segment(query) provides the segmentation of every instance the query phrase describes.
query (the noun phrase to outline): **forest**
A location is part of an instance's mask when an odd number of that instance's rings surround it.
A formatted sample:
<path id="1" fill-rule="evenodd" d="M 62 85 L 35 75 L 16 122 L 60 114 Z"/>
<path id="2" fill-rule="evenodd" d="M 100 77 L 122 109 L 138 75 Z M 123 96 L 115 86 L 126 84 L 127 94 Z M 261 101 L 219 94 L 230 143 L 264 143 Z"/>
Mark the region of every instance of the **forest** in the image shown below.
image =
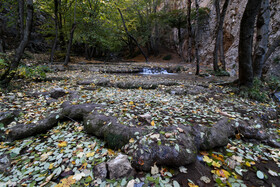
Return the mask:
<path id="1" fill-rule="evenodd" d="M 276 0 L 47 0 L 0 0 L 0 186 L 55 186 L 100 186 L 104 187 L 119 186 L 133 187 L 172 186 L 176 187 L 217 186 L 243 187 L 250 186 L 280 186 L 280 3 Z"/>

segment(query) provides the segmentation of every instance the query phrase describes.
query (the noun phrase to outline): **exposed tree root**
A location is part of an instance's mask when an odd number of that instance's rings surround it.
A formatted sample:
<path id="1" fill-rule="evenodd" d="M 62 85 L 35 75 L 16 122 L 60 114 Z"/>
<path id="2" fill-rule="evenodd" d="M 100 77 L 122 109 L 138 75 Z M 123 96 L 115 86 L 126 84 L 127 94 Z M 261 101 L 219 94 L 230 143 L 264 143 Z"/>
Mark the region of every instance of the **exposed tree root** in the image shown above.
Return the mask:
<path id="1" fill-rule="evenodd" d="M 60 121 L 70 120 L 83 121 L 84 125 L 84 130 L 88 133 L 103 139 L 109 148 L 117 149 L 122 148 L 124 152 L 133 157 L 132 164 L 137 169 L 148 171 L 155 162 L 159 165 L 173 166 L 178 166 L 189 164 L 195 161 L 198 150 L 205 150 L 227 145 L 229 137 L 234 136 L 237 130 L 244 138 L 255 139 L 274 146 L 280 147 L 278 143 L 272 140 L 263 125 L 254 129 L 250 124 L 243 121 L 237 121 L 224 118 L 211 127 L 201 126 L 182 126 L 184 125 L 166 127 L 162 127 L 155 129 L 150 126 L 144 126 L 140 127 L 136 126 L 131 127 L 120 124 L 117 117 L 107 116 L 97 111 L 105 107 L 103 105 L 91 104 L 87 104 L 73 105 L 68 102 L 63 103 L 61 112 L 52 114 L 37 124 L 31 124 L 27 125 L 19 124 L 9 129 L 7 139 L 11 141 L 24 138 L 45 132 L 54 127 Z"/>

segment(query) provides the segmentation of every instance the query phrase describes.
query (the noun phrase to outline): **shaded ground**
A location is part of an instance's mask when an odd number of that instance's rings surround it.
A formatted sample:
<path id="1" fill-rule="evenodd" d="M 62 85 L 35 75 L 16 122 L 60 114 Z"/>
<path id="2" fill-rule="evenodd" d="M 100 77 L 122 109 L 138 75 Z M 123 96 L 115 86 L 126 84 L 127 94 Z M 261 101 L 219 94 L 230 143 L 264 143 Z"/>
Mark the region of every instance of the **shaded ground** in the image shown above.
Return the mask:
<path id="1" fill-rule="evenodd" d="M 20 109 L 22 111 L 19 117 L 8 126 L 10 127 L 18 123 L 28 124 L 35 123 L 43 119 L 51 113 L 60 112 L 62 102 L 70 100 L 73 104 L 94 103 L 105 105 L 101 112 L 109 116 L 117 117 L 119 123 L 128 126 L 144 127 L 156 132 L 156 128 L 180 125 L 189 126 L 205 126 L 210 127 L 225 116 L 237 120 L 251 121 L 255 115 L 264 115 L 270 110 L 279 107 L 274 103 L 261 103 L 238 97 L 230 88 L 219 86 L 208 82 L 228 81 L 228 78 L 197 77 L 188 73 L 193 72 L 191 67 L 186 67 L 182 74 L 175 76 L 144 76 L 124 74 L 108 74 L 84 71 L 67 71 L 49 74 L 48 78 L 61 77 L 60 81 L 43 82 L 27 84 L 9 93 L 2 93 L 0 97 L 1 103 L 1 112 L 16 110 Z M 93 166 L 115 157 L 118 152 L 107 148 L 105 142 L 83 133 L 83 126 L 80 122 L 69 119 L 72 122 L 64 122 L 45 134 L 9 143 L 1 142 L 1 154 L 9 154 L 12 161 L 11 167 L 7 168 L 8 173 L 0 174 L 0 182 L 12 181 L 21 184 L 28 184 L 33 183 L 39 185 L 45 182 L 48 176 L 53 175 L 48 185 L 56 184 L 65 177 L 80 173 L 87 173 L 84 177 L 74 182 L 78 185 L 86 184 L 93 185 L 105 184 L 94 176 Z M 159 172 L 153 174 L 140 172 L 135 176 L 136 182 L 141 186 L 142 182 L 151 186 L 158 184 L 162 186 L 175 185 L 174 180 L 178 181 L 183 186 L 195 184 L 201 186 L 225 185 L 229 183 L 233 186 L 243 185 L 254 186 L 268 186 L 280 184 L 279 175 L 279 150 L 256 142 L 251 143 L 240 140 L 231 140 L 225 148 L 201 152 L 196 163 L 179 168 L 168 168 L 159 165 Z M 42 94 L 35 95 L 30 93 L 41 93 L 50 91 L 57 87 L 63 88 L 68 94 L 55 100 Z M 279 133 L 279 119 L 269 121 L 269 125 L 275 127 L 270 132 Z M 107 180 L 107 183 L 124 185 L 132 178 L 116 180 Z M 148 114 L 152 117 L 149 121 L 139 120 L 139 115 Z M 264 174 L 264 178 L 260 179 L 259 170 Z M 254 127 L 258 128 L 257 122 Z M 236 137 L 239 139 L 242 134 Z M 135 142 L 131 141 L 130 146 Z"/>

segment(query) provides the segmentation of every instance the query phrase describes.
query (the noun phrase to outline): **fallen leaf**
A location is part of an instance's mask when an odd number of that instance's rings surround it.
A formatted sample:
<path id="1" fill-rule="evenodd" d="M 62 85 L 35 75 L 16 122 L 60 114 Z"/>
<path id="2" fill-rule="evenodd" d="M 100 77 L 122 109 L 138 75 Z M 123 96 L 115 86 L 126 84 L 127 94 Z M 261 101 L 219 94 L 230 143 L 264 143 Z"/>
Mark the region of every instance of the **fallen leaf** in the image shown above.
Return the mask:
<path id="1" fill-rule="evenodd" d="M 68 146 L 67 145 L 67 142 L 65 141 L 63 141 L 59 143 L 58 146 L 59 148 L 64 147 Z"/>
<path id="2" fill-rule="evenodd" d="M 87 153 L 86 156 L 87 157 L 91 157 L 95 155 L 95 152 L 89 152 L 91 153 Z"/>
<path id="3" fill-rule="evenodd" d="M 211 181 L 207 176 L 203 176 L 199 179 L 202 181 L 207 184 L 211 182 Z"/>
<path id="4" fill-rule="evenodd" d="M 154 175 L 158 174 L 159 172 L 159 170 L 157 166 L 156 165 L 155 163 L 154 166 L 151 167 L 151 174 Z"/>
<path id="5" fill-rule="evenodd" d="M 151 123 L 152 126 L 156 125 L 155 124 L 154 119 Z"/>

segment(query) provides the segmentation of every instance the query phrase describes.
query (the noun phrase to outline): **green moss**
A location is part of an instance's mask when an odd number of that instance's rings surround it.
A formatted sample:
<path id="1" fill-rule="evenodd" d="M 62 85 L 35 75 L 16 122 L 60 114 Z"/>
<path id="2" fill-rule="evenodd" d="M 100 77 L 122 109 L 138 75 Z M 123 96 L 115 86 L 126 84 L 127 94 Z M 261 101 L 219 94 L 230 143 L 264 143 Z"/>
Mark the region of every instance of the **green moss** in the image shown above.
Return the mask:
<path id="1" fill-rule="evenodd" d="M 128 139 L 125 136 L 117 134 L 109 133 L 105 133 L 104 138 L 105 142 L 106 141 L 108 145 L 108 147 L 115 149 L 119 149 L 123 146 L 128 143 Z"/>

